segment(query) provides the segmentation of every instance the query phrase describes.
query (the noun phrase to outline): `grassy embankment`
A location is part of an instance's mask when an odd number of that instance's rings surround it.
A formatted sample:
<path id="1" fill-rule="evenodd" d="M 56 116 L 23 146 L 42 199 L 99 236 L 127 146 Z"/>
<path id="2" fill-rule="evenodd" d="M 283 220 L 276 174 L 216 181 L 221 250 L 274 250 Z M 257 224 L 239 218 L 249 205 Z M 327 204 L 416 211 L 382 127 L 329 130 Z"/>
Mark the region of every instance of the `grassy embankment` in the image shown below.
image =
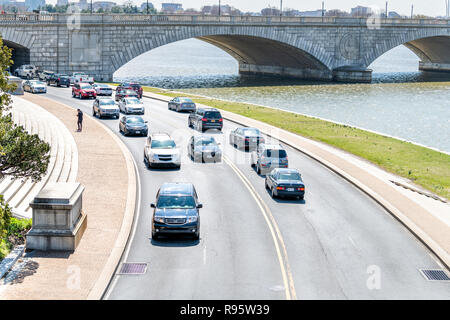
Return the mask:
<path id="1" fill-rule="evenodd" d="M 32 223 L 31 219 L 23 219 L 11 218 L 8 225 L 5 233 L 5 237 L 0 238 L 0 261 L 7 256 L 10 251 L 14 246 L 22 244 L 25 242 L 25 235 L 31 228 Z"/>
<path id="2" fill-rule="evenodd" d="M 450 155 L 442 153 L 410 143 L 351 127 L 293 113 L 244 103 L 223 101 L 218 99 L 213 99 L 189 95 L 185 95 L 193 98 L 196 103 L 202 104 L 221 109 L 264 122 L 269 124 L 312 139 L 323 142 L 356 155 L 373 163 L 388 171 L 411 180 L 415 183 L 444 198 L 450 199 Z M 179 93 L 144 86 L 144 91 L 172 97 L 179 96 Z"/>

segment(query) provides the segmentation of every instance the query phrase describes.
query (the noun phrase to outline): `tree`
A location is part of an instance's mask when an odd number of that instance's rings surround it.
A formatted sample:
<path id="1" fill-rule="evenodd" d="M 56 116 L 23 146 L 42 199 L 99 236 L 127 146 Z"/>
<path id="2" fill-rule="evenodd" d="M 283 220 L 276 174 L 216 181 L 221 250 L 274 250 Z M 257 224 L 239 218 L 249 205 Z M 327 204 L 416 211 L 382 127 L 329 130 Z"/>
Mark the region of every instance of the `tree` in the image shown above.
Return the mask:
<path id="1" fill-rule="evenodd" d="M 9 92 L 16 88 L 9 84 L 7 79 L 8 69 L 12 64 L 11 55 L 11 49 L 3 45 L 3 41 L 0 36 L 0 177 L 6 175 L 10 175 L 14 178 L 30 178 L 34 181 L 40 180 L 45 174 L 47 170 L 50 158 L 50 148 L 49 144 L 41 140 L 37 134 L 31 135 L 26 132 L 24 128 L 13 123 L 10 113 L 7 112 L 12 102 Z"/>

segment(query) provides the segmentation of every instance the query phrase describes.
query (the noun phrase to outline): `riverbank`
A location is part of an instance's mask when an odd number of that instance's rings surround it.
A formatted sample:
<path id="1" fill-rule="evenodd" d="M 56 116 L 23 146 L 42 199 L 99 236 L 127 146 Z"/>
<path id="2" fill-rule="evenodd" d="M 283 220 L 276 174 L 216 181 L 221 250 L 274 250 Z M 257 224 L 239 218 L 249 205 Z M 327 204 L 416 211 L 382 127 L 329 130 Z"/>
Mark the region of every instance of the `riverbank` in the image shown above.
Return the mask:
<path id="1" fill-rule="evenodd" d="M 189 96 L 197 103 L 219 108 L 269 124 L 317 141 L 323 142 L 358 156 L 369 161 L 390 172 L 408 179 L 420 186 L 441 197 L 450 199 L 450 155 L 411 143 L 356 128 L 290 112 L 245 103 L 224 101 L 217 99 L 201 97 L 190 94 Z M 172 97 L 179 96 L 180 92 L 148 87 L 143 87 L 144 91 Z"/>

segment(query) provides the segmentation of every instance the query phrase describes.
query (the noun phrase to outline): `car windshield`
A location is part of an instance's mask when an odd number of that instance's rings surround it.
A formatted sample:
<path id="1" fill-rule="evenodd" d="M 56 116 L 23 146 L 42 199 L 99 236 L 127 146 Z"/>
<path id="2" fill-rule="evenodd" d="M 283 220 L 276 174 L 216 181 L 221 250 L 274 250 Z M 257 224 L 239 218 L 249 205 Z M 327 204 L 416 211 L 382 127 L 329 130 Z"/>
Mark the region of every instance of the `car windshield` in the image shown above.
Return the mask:
<path id="1" fill-rule="evenodd" d="M 215 139 L 211 137 L 212 138 L 204 138 L 196 140 L 195 143 L 196 146 L 201 146 L 216 145 L 216 143 Z"/>
<path id="2" fill-rule="evenodd" d="M 265 150 L 264 155 L 264 156 L 274 158 L 285 158 L 287 155 L 285 150 L 281 150 L 275 149 L 277 150 L 273 150 L 267 149 L 269 150 Z"/>
<path id="3" fill-rule="evenodd" d="M 108 86 L 104 84 L 96 84 L 94 85 L 100 88 L 108 88 Z"/>
<path id="4" fill-rule="evenodd" d="M 132 118 L 127 118 L 126 123 L 144 123 L 144 122 L 143 118 L 139 117 L 134 117 Z"/>
<path id="5" fill-rule="evenodd" d="M 80 85 L 81 89 L 92 89 L 92 86 L 90 85 L 81 85 L 81 87 Z"/>
<path id="6" fill-rule="evenodd" d="M 126 99 L 126 102 L 129 104 L 141 104 L 141 101 L 138 99 Z"/>
<path id="7" fill-rule="evenodd" d="M 301 178 L 300 174 L 295 172 L 290 172 L 292 173 L 280 173 L 278 179 L 281 180 L 300 180 Z"/>
<path id="8" fill-rule="evenodd" d="M 176 209 L 190 209 L 195 208 L 195 201 L 193 197 L 191 196 L 160 196 L 158 200 L 157 207 L 157 208 Z"/>
<path id="9" fill-rule="evenodd" d="M 261 132 L 257 129 L 253 128 L 249 128 L 247 129 L 243 129 L 244 135 L 259 135 L 260 133 Z"/>
<path id="10" fill-rule="evenodd" d="M 99 100 L 100 105 L 115 105 L 115 101 L 111 99 L 106 99 L 102 100 Z"/>
<path id="11" fill-rule="evenodd" d="M 174 141 L 172 140 L 152 140 L 151 147 L 153 149 L 171 149 L 176 147 L 176 145 Z"/>
<path id="12" fill-rule="evenodd" d="M 41 81 L 33 81 L 32 84 L 37 85 L 45 85 L 45 83 Z"/>
<path id="13" fill-rule="evenodd" d="M 193 101 L 189 98 L 183 98 L 179 100 L 183 103 L 193 103 Z"/>
<path id="14" fill-rule="evenodd" d="M 126 90 L 124 93 L 127 95 L 136 95 L 135 91 L 131 90 Z"/>
<path id="15" fill-rule="evenodd" d="M 220 112 L 216 111 L 208 111 L 206 112 L 205 113 L 205 118 L 216 119 L 220 119 L 221 117 L 221 116 Z"/>
<path id="16" fill-rule="evenodd" d="M 131 84 L 130 86 L 133 88 L 139 88 L 142 87 L 138 84 Z"/>

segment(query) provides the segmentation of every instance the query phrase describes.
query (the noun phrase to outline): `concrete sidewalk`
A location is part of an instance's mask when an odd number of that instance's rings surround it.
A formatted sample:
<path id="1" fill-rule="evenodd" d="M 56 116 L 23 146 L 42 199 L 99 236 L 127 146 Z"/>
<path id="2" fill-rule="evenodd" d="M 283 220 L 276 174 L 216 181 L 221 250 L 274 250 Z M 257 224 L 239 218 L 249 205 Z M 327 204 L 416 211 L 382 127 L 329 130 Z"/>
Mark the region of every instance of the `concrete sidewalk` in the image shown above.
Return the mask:
<path id="1" fill-rule="evenodd" d="M 385 171 L 373 164 L 365 160 L 339 149 L 333 147 L 272 126 L 260 121 L 248 118 L 228 111 L 220 110 L 224 118 L 244 126 L 259 128 L 262 132 L 298 150 L 315 159 L 355 185 L 381 205 L 391 214 L 400 221 L 437 255 L 447 268 L 450 268 L 450 204 L 426 196 L 426 191 L 414 185 L 408 180 Z M 152 93 L 144 92 L 145 97 L 167 102 L 172 99 L 166 96 Z M 408 187 L 406 189 L 392 182 L 392 181 L 400 183 Z M 199 104 L 198 107 L 210 107 Z"/>
<path id="2" fill-rule="evenodd" d="M 50 253 L 34 251 L 25 254 L 21 263 L 16 264 L 8 276 L 0 281 L 0 300 L 21 299 L 99 299 L 110 279 L 120 258 L 131 228 L 136 196 L 136 179 L 133 162 L 130 154 L 121 141 L 103 125 L 85 114 L 83 133 L 76 132 L 76 110 L 67 106 L 38 95 L 25 94 L 23 99 L 41 106 L 61 120 L 73 135 L 78 149 L 78 172 L 76 180 L 85 186 L 83 197 L 83 210 L 87 213 L 88 221 L 87 229 L 75 253 L 59 252 Z"/>

